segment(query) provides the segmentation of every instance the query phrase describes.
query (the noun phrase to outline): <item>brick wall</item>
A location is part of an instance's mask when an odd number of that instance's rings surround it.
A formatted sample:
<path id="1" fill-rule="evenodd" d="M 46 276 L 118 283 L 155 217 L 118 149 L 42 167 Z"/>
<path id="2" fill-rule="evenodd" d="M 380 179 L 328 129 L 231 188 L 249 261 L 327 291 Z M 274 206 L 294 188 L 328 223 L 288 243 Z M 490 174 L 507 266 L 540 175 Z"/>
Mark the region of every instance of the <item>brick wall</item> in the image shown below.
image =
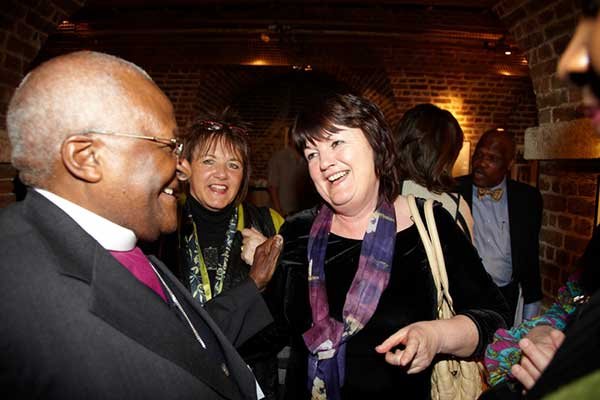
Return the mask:
<path id="1" fill-rule="evenodd" d="M 479 47 L 448 46 L 444 51 L 432 51 L 426 43 L 415 43 L 407 47 L 393 42 L 376 45 L 361 42 L 352 52 L 340 52 L 339 43 L 334 48 L 318 50 L 311 60 L 316 71 L 353 88 L 378 103 L 392 124 L 396 123 L 404 111 L 420 102 L 431 102 L 453 112 L 463 127 L 473 150 L 481 132 L 493 127 L 502 126 L 516 133 L 520 144 L 524 128 L 537 125 L 536 99 L 532 90 L 554 82 L 535 78 L 533 87 L 529 77 L 502 70 L 503 57 Z M 198 109 L 220 109 L 231 103 L 255 126 L 251 129 L 253 178 L 265 179 L 268 159 L 275 150 L 284 144 L 283 134 L 292 114 L 305 98 L 297 79 L 287 67 L 235 67 L 202 63 L 202 57 L 172 59 L 148 53 L 136 53 L 134 49 L 111 48 L 99 42 L 98 49 L 111 52 L 132 60 L 148 70 L 174 103 L 179 125 L 183 126 Z M 56 48 L 55 42 L 45 40 L 56 25 L 82 5 L 83 1 L 61 2 L 54 0 L 27 6 L 13 2 L 3 3 L 0 37 L 3 74 L 0 83 L 0 102 L 2 119 L 10 94 L 36 55 L 36 62 L 67 49 Z M 1 170 L 5 177 L 0 191 L 7 193 L 14 171 L 6 166 Z M 0 135 L 2 157 L 0 161 L 8 162 L 5 132 Z M 541 51 L 530 56 L 533 61 L 544 62 L 545 53 Z M 93 48 L 94 43 L 86 42 L 80 47 Z M 4 205 L 14 197 L 4 194 Z M 548 111 L 544 109 L 539 118 L 547 118 Z M 548 104 L 545 96 L 541 102 L 538 95 L 538 104 Z M 563 100 L 565 94 L 553 96 Z M 544 262 L 556 262 L 549 257 Z"/>
<path id="2" fill-rule="evenodd" d="M 595 225 L 597 182 L 600 165 L 599 160 L 540 160 L 539 165 L 539 186 L 544 199 L 544 209 L 540 248 L 543 290 L 547 300 L 552 298 L 574 268 L 575 263 L 582 253 Z M 531 78 L 536 97 L 540 127 L 551 130 L 554 124 L 582 118 L 580 91 L 557 79 L 555 72 L 559 56 L 565 49 L 580 15 L 579 2 L 571 0 L 533 1 L 507 0 L 497 3 L 495 10 L 528 58 Z M 577 136 L 573 134 L 573 140 L 577 140 Z"/>
<path id="3" fill-rule="evenodd" d="M 430 102 L 452 111 L 460 122 L 473 149 L 482 131 L 500 125 L 516 133 L 521 156 L 524 128 L 581 118 L 579 92 L 556 79 L 554 72 L 559 54 L 564 50 L 579 15 L 577 0 L 502 0 L 493 9 L 527 57 L 530 77 L 504 68 L 502 56 L 477 46 L 448 45 L 444 50 L 431 51 L 426 41 L 407 44 L 390 41 L 354 43 L 352 51 L 344 51 L 339 44 L 315 43 L 314 54 L 306 54 L 316 71 L 353 88 L 378 103 L 392 124 L 396 123 L 404 111 L 420 102 Z M 201 50 L 190 52 L 190 57 L 176 57 L 176 47 L 163 58 L 156 54 L 160 49 L 138 53 L 132 48 L 112 48 L 106 43 L 85 42 L 79 46 L 112 52 L 132 60 L 148 70 L 174 103 L 179 124 L 183 126 L 198 109 L 220 109 L 231 103 L 255 126 L 251 131 L 254 178 L 265 178 L 267 159 L 275 149 L 283 145 L 283 129 L 304 97 L 298 89 L 298 81 L 287 67 L 234 67 L 221 65 L 213 59 L 208 66 Z M 589 238 L 595 215 L 597 164 L 542 160 L 539 164 L 539 184 L 546 203 L 541 247 L 544 291 L 548 298 L 553 295 L 581 252 L 582 244 Z M 9 152 L 4 124 L 6 107 L 12 91 L 32 63 L 75 48 L 62 49 L 47 39 L 62 20 L 67 18 L 84 4 L 85 0 L 58 0 L 25 2 L 6 0 L 0 6 L 0 119 L 0 203 L 1 207 L 14 199 L 10 189 L 14 171 L 8 164 Z M 235 58 L 247 57 L 240 51 L 230 54 Z M 258 45 L 246 46 L 255 51 Z"/>
<path id="4" fill-rule="evenodd" d="M 287 67 L 225 66 L 200 66 L 184 68 L 178 65 L 166 67 L 146 67 L 148 71 L 173 102 L 176 111 L 178 123 L 183 128 L 198 110 L 221 110 L 228 105 L 238 111 L 244 120 L 250 123 L 249 136 L 251 144 L 252 177 L 253 181 L 266 180 L 268 160 L 275 151 L 284 146 L 286 129 L 292 124 L 293 117 L 310 96 L 321 87 L 334 85 L 342 83 L 377 103 L 390 121 L 397 121 L 399 116 L 386 72 L 382 69 L 354 70 L 338 66 L 321 69 L 317 72 L 294 71 Z"/>
<path id="5" fill-rule="evenodd" d="M 570 87 L 558 79 L 555 74 L 558 58 L 565 48 L 571 36 L 580 15 L 579 2 L 574 0 L 553 0 L 547 1 L 525 0 L 508 0 L 500 2 L 495 6 L 495 10 L 518 44 L 525 53 L 529 63 L 531 79 L 536 96 L 540 124 L 570 120 L 583 117 L 579 109 L 581 99 L 579 90 Z"/>
<path id="6" fill-rule="evenodd" d="M 450 47 L 443 51 L 429 49 L 425 42 L 407 48 L 392 43 L 364 41 L 353 45 L 352 51 L 344 51 L 338 43 L 319 43 L 313 55 L 306 54 L 314 64 L 314 70 L 345 84 L 376 102 L 393 125 L 397 122 L 405 110 L 419 102 L 432 102 L 453 112 L 464 127 L 466 135 L 473 145 L 484 130 L 501 125 L 516 132 L 520 142 L 524 128 L 536 125 L 535 104 L 528 77 L 503 75 L 498 67 L 503 60 L 481 48 Z M 266 163 L 271 153 L 283 144 L 281 121 L 275 124 L 273 118 L 282 116 L 284 105 L 276 95 L 291 90 L 297 83 L 290 73 L 290 67 L 232 67 L 202 63 L 201 50 L 193 52 L 193 58 L 173 58 L 157 56 L 158 48 L 151 53 L 121 46 L 111 48 L 109 44 L 96 41 L 85 41 L 78 46 L 110 52 L 131 60 L 148 70 L 174 103 L 179 124 L 184 126 L 197 109 L 220 109 L 229 104 L 235 104 L 256 128 L 252 132 L 254 178 L 266 178 Z M 38 1 L 35 6 L 28 6 L 6 3 L 6 36 L 18 41 L 29 41 L 19 56 L 21 61 L 17 66 L 9 67 L 11 80 L 2 82 L 3 110 L 14 87 L 37 54 L 36 63 L 54 55 L 73 50 L 78 47 L 60 48 L 61 42 L 49 40 L 38 55 L 38 51 L 56 25 L 85 2 Z M 302 96 L 296 96 L 287 108 L 293 112 Z M 8 161 L 8 146 L 4 145 L 2 162 Z M 32 32 L 26 31 L 25 26 L 32 28 Z M 7 140 L 4 133 L 0 139 Z"/>
<path id="7" fill-rule="evenodd" d="M 449 50 L 444 53 L 433 52 L 425 46 L 412 52 L 412 56 L 408 60 L 404 57 L 405 51 L 392 49 L 391 56 L 386 61 L 398 109 L 401 113 L 419 103 L 430 102 L 451 111 L 461 124 L 467 140 L 471 142 L 473 151 L 481 134 L 488 129 L 502 127 L 515 134 L 518 146 L 518 153 L 522 155 L 523 134 L 526 128 L 537 125 L 537 112 L 533 90 L 529 76 L 523 76 L 505 71 L 498 67 L 502 61 L 497 55 L 486 51 L 482 48 Z M 478 63 L 477 69 L 473 67 L 473 63 Z"/>
<path id="8" fill-rule="evenodd" d="M 11 95 L 18 83 L 22 79 L 30 64 L 50 34 L 60 22 L 69 16 L 84 4 L 86 0 L 23 1 L 15 0 L 4 0 L 0 5 L 0 121 L 0 184 L 0 207 L 4 207 L 15 199 L 12 183 L 16 171 L 10 166 L 10 151 L 5 126 L 7 106 Z"/>
<path id="9" fill-rule="evenodd" d="M 393 59 L 386 62 L 385 68 L 370 69 L 346 67 L 315 67 L 316 72 L 292 72 L 286 67 L 242 67 L 202 66 L 191 69 L 178 66 L 159 69 L 144 65 L 174 103 L 179 124 L 184 126 L 197 109 L 221 109 L 231 103 L 253 126 L 250 132 L 253 148 L 253 178 L 266 179 L 266 165 L 271 154 L 284 143 L 282 126 L 287 125 L 305 97 L 306 80 L 310 81 L 310 75 L 329 76 L 331 80 L 343 83 L 376 102 L 381 108 L 392 125 L 396 124 L 404 111 L 420 102 L 431 102 L 441 107 L 451 110 L 460 122 L 473 149 L 481 133 L 488 129 L 501 126 L 516 133 L 518 143 L 522 144 L 523 133 L 526 128 L 537 124 L 537 114 L 533 92 L 528 77 L 500 75 L 496 73 L 460 72 L 459 65 L 450 70 L 433 69 L 417 71 Z M 440 60 L 430 53 L 430 60 L 424 60 L 432 65 L 443 65 L 452 64 L 452 60 Z M 474 51 L 471 57 L 478 58 L 484 55 Z"/>
<path id="10" fill-rule="evenodd" d="M 575 263 L 582 253 L 595 225 L 594 218 L 596 211 L 596 192 L 597 178 L 600 167 L 597 162 L 545 162 L 541 164 L 540 177 L 540 189 L 543 194 L 545 206 L 541 236 L 542 244 L 540 253 L 543 272 L 543 288 L 545 293 L 554 294 L 572 271 Z"/>

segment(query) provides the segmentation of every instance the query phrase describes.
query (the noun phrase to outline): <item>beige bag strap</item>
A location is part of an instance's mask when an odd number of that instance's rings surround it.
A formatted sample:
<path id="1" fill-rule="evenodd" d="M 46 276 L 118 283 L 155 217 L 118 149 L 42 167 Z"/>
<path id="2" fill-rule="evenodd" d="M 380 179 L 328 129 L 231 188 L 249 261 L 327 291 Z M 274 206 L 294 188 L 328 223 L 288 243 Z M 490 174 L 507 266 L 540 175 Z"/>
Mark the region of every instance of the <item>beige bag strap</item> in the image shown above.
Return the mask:
<path id="1" fill-rule="evenodd" d="M 428 229 L 433 245 L 434 251 L 437 257 L 437 264 L 439 280 L 440 280 L 441 289 L 450 309 L 450 311 L 454 316 L 453 301 L 449 292 L 449 285 L 443 252 L 433 212 L 433 200 L 425 203 L 425 215 Z M 445 316 L 448 318 L 451 316 Z"/>
<path id="2" fill-rule="evenodd" d="M 437 292 L 438 315 L 443 318 L 450 318 L 454 313 L 452 299 L 448 290 L 449 285 L 442 248 L 437 229 L 433 212 L 433 199 L 427 199 L 424 204 L 424 208 L 427 225 L 426 229 L 416 204 L 416 200 L 414 196 L 408 194 L 407 199 L 412 219 L 417 228 L 424 246 L 429 262 Z M 452 315 L 441 315 L 442 311 L 442 306 L 444 297 L 449 307 Z"/>
<path id="3" fill-rule="evenodd" d="M 434 281 L 437 291 L 437 302 L 438 306 L 441 305 L 443 293 L 440 289 L 440 280 L 437 265 L 437 257 L 434 252 L 433 244 L 421 217 L 420 213 L 416 204 L 416 198 L 412 195 L 406 195 L 411 215 L 411 219 L 415 224 L 419 233 L 422 242 L 424 246 Z"/>

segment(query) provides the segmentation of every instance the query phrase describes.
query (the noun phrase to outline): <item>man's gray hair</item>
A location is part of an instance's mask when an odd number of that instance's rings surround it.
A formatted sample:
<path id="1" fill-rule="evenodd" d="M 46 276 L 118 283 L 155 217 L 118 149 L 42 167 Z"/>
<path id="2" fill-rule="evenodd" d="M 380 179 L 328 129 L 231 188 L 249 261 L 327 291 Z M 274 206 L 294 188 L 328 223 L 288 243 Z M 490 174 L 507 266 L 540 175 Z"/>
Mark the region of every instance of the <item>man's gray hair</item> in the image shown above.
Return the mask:
<path id="1" fill-rule="evenodd" d="M 152 81 L 146 72 L 134 64 L 114 56 L 97 52 L 81 51 L 72 53 L 49 60 L 33 70 L 23 79 L 10 101 L 7 113 L 7 130 L 12 149 L 11 158 L 13 166 L 19 171 L 21 180 L 28 185 L 43 188 L 53 176 L 55 163 L 60 159 L 60 148 L 65 139 L 74 134 L 86 133 L 92 130 L 105 129 L 112 122 L 124 117 L 117 111 L 126 107 L 129 102 L 122 80 L 117 77 L 118 71 L 139 74 Z M 129 119 L 136 108 L 127 111 Z"/>

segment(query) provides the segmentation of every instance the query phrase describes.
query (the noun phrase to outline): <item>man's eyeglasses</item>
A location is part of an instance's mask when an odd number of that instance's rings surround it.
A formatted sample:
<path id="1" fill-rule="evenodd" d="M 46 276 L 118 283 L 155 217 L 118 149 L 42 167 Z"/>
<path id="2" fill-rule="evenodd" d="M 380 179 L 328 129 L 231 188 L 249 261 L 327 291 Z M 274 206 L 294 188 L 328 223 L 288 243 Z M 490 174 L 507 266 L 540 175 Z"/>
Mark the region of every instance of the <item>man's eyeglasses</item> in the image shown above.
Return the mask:
<path id="1" fill-rule="evenodd" d="M 198 125 L 209 131 L 214 132 L 223 130 L 227 129 L 233 133 L 240 136 L 246 137 L 248 134 L 246 129 L 234 125 L 208 120 L 203 120 L 199 122 L 198 121 Z"/>
<path id="2" fill-rule="evenodd" d="M 137 139 L 149 140 L 158 143 L 163 144 L 170 147 L 174 155 L 178 158 L 182 155 L 184 146 L 183 142 L 176 138 L 162 138 L 158 137 L 133 134 L 118 133 L 101 131 L 88 131 L 85 133 L 125 137 Z"/>

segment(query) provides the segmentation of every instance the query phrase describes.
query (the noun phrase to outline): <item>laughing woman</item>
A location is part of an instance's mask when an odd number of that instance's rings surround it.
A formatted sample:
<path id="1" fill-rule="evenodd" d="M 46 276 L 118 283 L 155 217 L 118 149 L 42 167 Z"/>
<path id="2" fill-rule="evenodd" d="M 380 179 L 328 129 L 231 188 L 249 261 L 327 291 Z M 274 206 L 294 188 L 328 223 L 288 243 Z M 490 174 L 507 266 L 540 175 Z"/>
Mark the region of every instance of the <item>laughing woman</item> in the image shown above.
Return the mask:
<path id="1" fill-rule="evenodd" d="M 185 151 L 181 163 L 183 169 L 190 178 L 186 201 L 181 212 L 178 235 L 178 254 L 175 273 L 197 301 L 204 304 L 222 293 L 235 291 L 241 293 L 247 290 L 265 289 L 266 283 L 258 268 L 251 267 L 242 259 L 242 234 L 251 230 L 269 236 L 276 234 L 284 219 L 274 211 L 265 207 L 258 207 L 243 201 L 247 192 L 250 174 L 249 167 L 249 148 L 246 129 L 235 114 L 226 110 L 220 116 L 210 115 L 198 117 L 188 129 L 184 138 Z M 277 328 L 272 324 L 237 349 L 251 367 L 268 399 L 275 399 L 278 380 L 277 352 L 283 347 L 285 338 L 278 334 Z M 268 289 L 262 294 L 269 306 L 270 302 Z M 238 300 L 243 301 L 244 297 L 239 295 Z"/>
<path id="2" fill-rule="evenodd" d="M 497 328 L 503 326 L 503 316 L 507 311 L 501 295 L 485 271 L 475 250 L 441 205 L 433 208 L 445 255 L 451 291 L 457 316 L 449 320 L 436 321 L 435 287 L 420 236 L 410 217 L 407 200 L 399 194 L 399 186 L 395 171 L 396 158 L 392 135 L 379 109 L 366 99 L 347 94 L 338 94 L 324 99 L 299 115 L 293 134 L 295 144 L 308 161 L 310 175 L 324 202 L 322 206 L 296 214 L 288 219 L 280 232 L 285 239 L 278 275 L 284 300 L 284 318 L 289 322 L 292 333 L 291 353 L 286 378 L 286 398 L 366 399 L 426 399 L 430 397 L 430 363 L 438 352 L 462 357 L 480 356 Z M 404 328 L 405 352 L 384 354 L 387 349 L 376 347 L 400 328 Z"/>

